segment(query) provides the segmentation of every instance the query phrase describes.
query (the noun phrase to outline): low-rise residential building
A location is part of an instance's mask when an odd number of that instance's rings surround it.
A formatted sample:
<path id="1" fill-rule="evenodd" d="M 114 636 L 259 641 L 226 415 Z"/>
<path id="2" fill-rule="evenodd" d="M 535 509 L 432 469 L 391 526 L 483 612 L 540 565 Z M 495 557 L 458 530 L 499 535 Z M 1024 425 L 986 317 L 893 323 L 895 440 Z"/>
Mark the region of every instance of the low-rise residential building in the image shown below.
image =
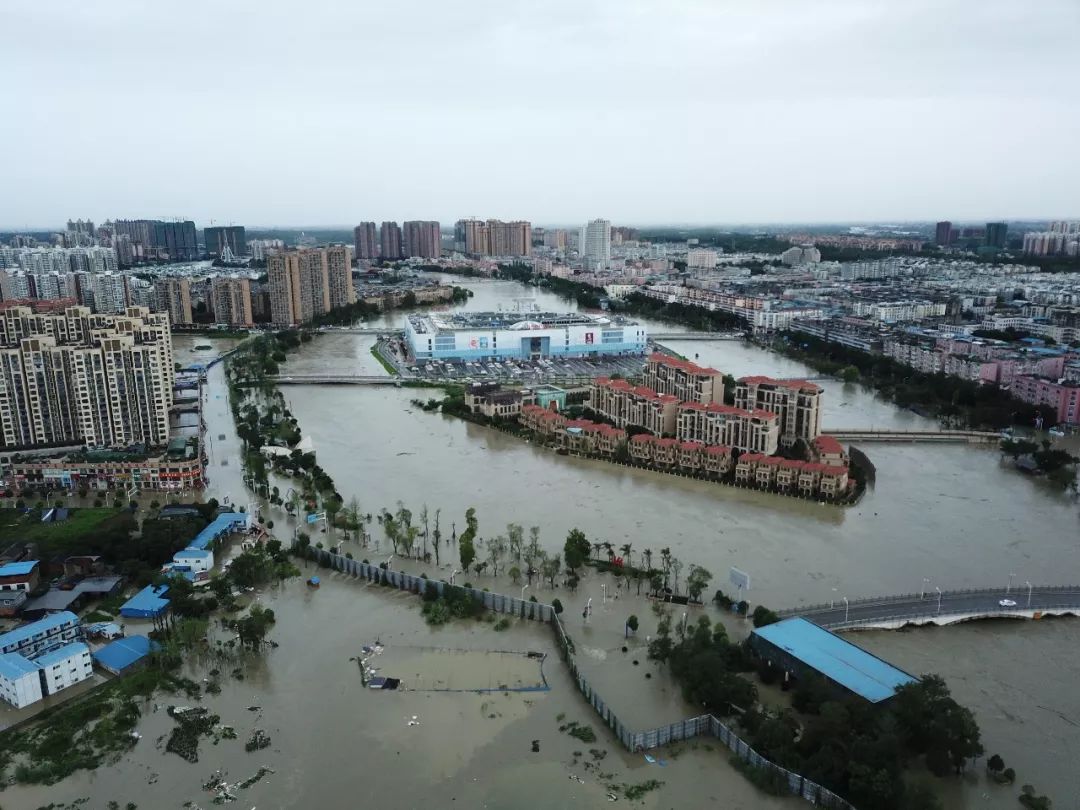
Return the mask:
<path id="1" fill-rule="evenodd" d="M 514 418 L 521 414 L 524 397 L 522 389 L 503 388 L 499 383 L 477 383 L 465 388 L 465 402 L 472 413 L 482 415 L 488 418 Z"/>
<path id="2" fill-rule="evenodd" d="M 10 592 L 15 591 L 27 593 L 36 589 L 40 581 L 40 566 L 37 560 L 29 560 L 6 563 L 0 566 L 0 592 Z"/>
<path id="3" fill-rule="evenodd" d="M 0 469 L 0 477 L 6 485 L 14 489 L 42 486 L 69 489 L 79 488 L 104 489 L 119 487 L 147 490 L 168 490 L 201 488 L 204 481 L 204 468 L 202 460 L 197 454 L 192 458 L 177 457 L 169 454 L 145 456 L 114 451 L 87 451 L 49 457 L 12 457 L 8 466 Z"/>
<path id="4" fill-rule="evenodd" d="M 1019 399 L 1030 404 L 1048 406 L 1055 411 L 1057 423 L 1080 424 L 1080 382 L 1073 380 L 1059 380 L 1029 375 L 1022 375 L 1015 378 L 1011 390 L 1012 394 Z"/>
<path id="5" fill-rule="evenodd" d="M 699 402 L 706 405 L 714 402 L 722 403 L 724 394 L 723 375 L 715 369 L 701 366 L 660 352 L 655 352 L 647 360 L 642 384 L 658 393 L 675 396 L 681 401 Z"/>
<path id="6" fill-rule="evenodd" d="M 833 436 L 822 434 L 815 438 L 810 445 L 810 451 L 813 458 L 819 463 L 831 466 L 846 467 L 849 462 L 848 456 L 840 442 Z"/>

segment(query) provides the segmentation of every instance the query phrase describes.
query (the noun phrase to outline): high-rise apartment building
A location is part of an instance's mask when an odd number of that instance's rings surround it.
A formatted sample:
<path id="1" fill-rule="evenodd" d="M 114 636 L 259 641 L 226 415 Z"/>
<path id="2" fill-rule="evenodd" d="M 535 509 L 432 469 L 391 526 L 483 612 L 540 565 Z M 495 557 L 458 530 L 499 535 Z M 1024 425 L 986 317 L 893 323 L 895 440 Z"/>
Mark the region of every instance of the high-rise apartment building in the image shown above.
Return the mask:
<path id="1" fill-rule="evenodd" d="M 406 257 L 431 258 L 438 258 L 441 254 L 441 239 L 440 226 L 437 221 L 405 221 L 404 226 L 404 253 Z"/>
<path id="2" fill-rule="evenodd" d="M 503 222 L 499 220 L 487 220 L 489 255 L 494 256 L 519 257 L 530 256 L 532 252 L 532 242 L 531 223 L 524 221 Z"/>
<path id="3" fill-rule="evenodd" d="M 352 249 L 345 245 L 335 245 L 323 249 L 326 255 L 327 281 L 329 301 L 329 309 L 334 309 L 356 303 L 356 291 L 352 281 Z"/>
<path id="4" fill-rule="evenodd" d="M 47 444 L 82 443 L 90 447 L 165 446 L 169 439 L 169 414 L 174 376 L 172 347 L 168 315 L 133 306 L 121 315 L 93 315 L 87 307 L 69 307 L 61 314 L 34 314 L 29 307 L 16 306 L 0 312 L 0 445 L 6 448 Z"/>
<path id="5" fill-rule="evenodd" d="M 490 255 L 490 242 L 488 224 L 481 220 L 471 218 L 458 221 L 455 226 L 455 242 L 460 241 L 463 246 L 463 250 L 469 255 L 482 256 Z"/>
<path id="6" fill-rule="evenodd" d="M 221 258 L 227 245 L 230 252 L 236 257 L 247 255 L 248 251 L 246 239 L 246 231 L 244 226 L 212 226 L 204 229 L 203 234 L 206 251 L 211 259 Z"/>
<path id="7" fill-rule="evenodd" d="M 396 260 L 404 258 L 401 227 L 395 221 L 384 221 L 380 228 L 380 258 L 388 260 Z"/>
<path id="8" fill-rule="evenodd" d="M 211 281 L 211 303 L 216 323 L 236 327 L 253 327 L 253 309 L 250 282 L 247 278 L 219 277 Z"/>
<path id="9" fill-rule="evenodd" d="M 567 231 L 564 229 L 549 228 L 544 230 L 543 246 L 549 248 L 562 251 L 567 249 Z"/>
<path id="10" fill-rule="evenodd" d="M 134 247 L 133 254 L 136 258 L 172 261 L 194 261 L 200 258 L 196 229 L 193 221 L 131 220 L 117 220 L 106 225 L 112 228 L 117 237 L 124 236 L 128 238 Z"/>
<path id="11" fill-rule="evenodd" d="M 284 326 L 307 323 L 315 317 L 355 301 L 355 292 L 351 278 L 351 249 L 345 245 L 274 253 L 267 258 L 268 284 L 271 302 L 271 320 L 275 325 Z"/>
<path id="12" fill-rule="evenodd" d="M 946 246 L 951 243 L 952 225 L 951 221 L 941 221 L 936 223 L 935 236 L 935 243 L 940 246 Z"/>
<path id="13" fill-rule="evenodd" d="M 354 252 L 357 259 L 362 260 L 378 259 L 380 247 L 377 232 L 376 222 L 362 222 L 354 228 Z"/>
<path id="14" fill-rule="evenodd" d="M 781 445 L 789 447 L 800 438 L 810 443 L 821 434 L 822 402 L 822 389 L 815 384 L 805 381 L 778 380 L 761 376 L 741 377 L 737 382 L 735 392 L 735 407 L 747 410 L 762 410 L 774 413 L 778 416 Z"/>
<path id="15" fill-rule="evenodd" d="M 129 280 L 127 276 L 113 273 L 100 273 L 91 275 L 89 277 L 93 295 L 93 305 L 96 313 L 123 313 L 130 304 Z"/>
<path id="16" fill-rule="evenodd" d="M 168 312 L 171 324 L 193 324 L 190 282 L 187 278 L 165 278 L 157 281 L 155 287 L 156 311 Z"/>
<path id="17" fill-rule="evenodd" d="M 987 222 L 985 230 L 985 245 L 989 247 L 1004 249 L 1007 243 L 1007 236 L 1008 226 L 1006 222 Z"/>
<path id="18" fill-rule="evenodd" d="M 588 269 L 606 269 L 610 263 L 611 255 L 611 222 L 603 219 L 596 219 L 589 222 L 583 227 L 581 235 L 581 255 L 584 263 Z"/>
<path id="19" fill-rule="evenodd" d="M 258 261 L 264 261 L 269 254 L 273 252 L 285 249 L 285 244 L 283 240 L 277 239 L 258 239 L 248 242 L 248 246 L 251 252 L 252 259 Z"/>

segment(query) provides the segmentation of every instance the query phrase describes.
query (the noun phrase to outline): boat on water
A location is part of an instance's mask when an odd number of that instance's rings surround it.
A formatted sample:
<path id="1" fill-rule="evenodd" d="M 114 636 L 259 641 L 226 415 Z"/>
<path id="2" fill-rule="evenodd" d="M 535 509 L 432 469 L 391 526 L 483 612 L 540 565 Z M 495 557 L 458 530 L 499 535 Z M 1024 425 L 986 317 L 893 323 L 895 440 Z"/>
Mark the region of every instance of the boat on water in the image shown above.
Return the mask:
<path id="1" fill-rule="evenodd" d="M 307 581 L 307 585 L 312 588 L 318 588 L 320 585 L 320 580 L 318 576 L 311 576 Z"/>

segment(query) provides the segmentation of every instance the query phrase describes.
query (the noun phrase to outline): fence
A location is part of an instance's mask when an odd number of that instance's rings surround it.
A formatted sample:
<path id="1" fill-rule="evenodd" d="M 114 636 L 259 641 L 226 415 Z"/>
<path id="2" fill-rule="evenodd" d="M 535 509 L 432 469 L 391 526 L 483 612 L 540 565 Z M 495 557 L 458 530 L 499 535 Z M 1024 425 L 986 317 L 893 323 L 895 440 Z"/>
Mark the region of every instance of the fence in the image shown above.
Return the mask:
<path id="1" fill-rule="evenodd" d="M 837 810 L 856 810 L 853 805 L 822 786 L 761 756 L 732 730 L 713 715 L 702 715 L 644 731 L 631 731 L 617 716 L 577 667 L 575 647 L 552 606 L 470 588 L 462 588 L 489 610 L 547 623 L 553 628 L 560 653 L 579 691 L 600 718 L 627 750 L 636 753 L 704 735 L 718 739 L 742 761 L 753 768 L 766 771 L 791 793 L 819 806 Z M 427 587 L 434 586 L 441 595 L 446 587 L 459 587 L 362 562 L 322 549 L 311 549 L 317 554 L 320 565 L 375 583 L 421 595 Z"/>

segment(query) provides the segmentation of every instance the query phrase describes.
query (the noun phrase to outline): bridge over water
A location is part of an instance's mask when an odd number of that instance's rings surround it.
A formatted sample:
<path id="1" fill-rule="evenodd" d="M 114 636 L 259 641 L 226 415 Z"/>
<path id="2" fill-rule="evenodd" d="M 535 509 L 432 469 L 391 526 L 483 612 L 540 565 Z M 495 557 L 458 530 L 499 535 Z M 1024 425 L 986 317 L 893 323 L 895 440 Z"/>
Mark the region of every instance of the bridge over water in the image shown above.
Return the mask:
<path id="1" fill-rule="evenodd" d="M 829 630 L 838 631 L 869 629 L 896 629 L 910 625 L 945 625 L 972 620 L 994 618 L 1039 619 L 1045 616 L 1080 615 L 1080 585 L 1038 586 L 1025 583 L 1016 586 L 949 591 L 927 590 L 921 593 L 863 598 L 845 601 L 841 599 L 826 603 L 777 611 L 780 618 L 803 617 Z"/>
<path id="2" fill-rule="evenodd" d="M 857 442 L 951 443 L 998 443 L 1001 438 L 1000 433 L 989 431 L 961 430 L 939 430 L 911 431 L 868 428 L 828 428 L 823 431 L 839 440 Z"/>
<path id="3" fill-rule="evenodd" d="M 698 332 L 674 333 L 654 332 L 649 335 L 650 340 L 656 341 L 669 340 L 694 341 L 731 340 L 743 340 L 743 333 L 735 332 L 731 333 L 725 332 Z"/>

